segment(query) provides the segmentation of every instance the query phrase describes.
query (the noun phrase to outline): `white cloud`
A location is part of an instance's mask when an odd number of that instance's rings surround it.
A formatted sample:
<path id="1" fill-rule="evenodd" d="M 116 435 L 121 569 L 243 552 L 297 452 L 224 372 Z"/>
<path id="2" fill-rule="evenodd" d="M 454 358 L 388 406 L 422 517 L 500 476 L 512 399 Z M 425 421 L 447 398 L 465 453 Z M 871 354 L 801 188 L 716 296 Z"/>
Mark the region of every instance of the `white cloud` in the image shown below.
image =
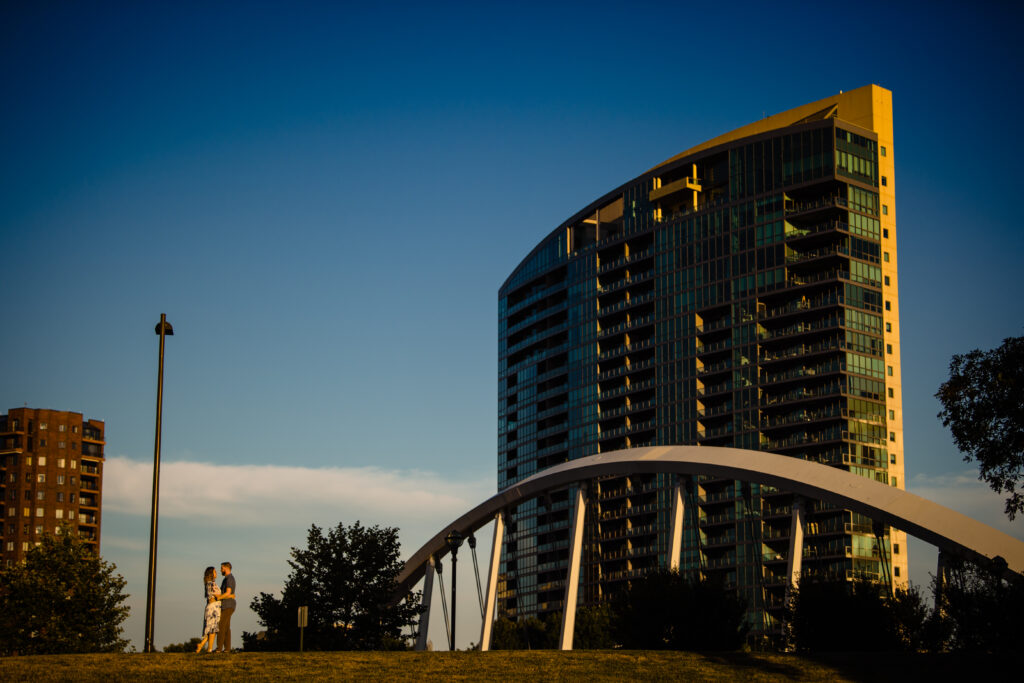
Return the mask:
<path id="1" fill-rule="evenodd" d="M 347 468 L 317 468 L 269 465 L 219 465 L 197 462 L 162 462 L 160 486 L 160 517 L 201 520 L 205 523 L 251 526 L 280 523 L 295 508 L 323 510 L 339 517 L 368 518 L 407 518 L 429 512 L 429 517 L 456 517 L 494 493 L 494 480 L 461 481 L 446 479 L 433 472 L 387 470 L 371 467 Z M 109 457 L 106 464 L 104 479 L 104 509 L 130 515 L 150 515 L 153 465 L 121 457 Z"/>
<path id="2" fill-rule="evenodd" d="M 918 474 L 912 477 L 908 484 L 908 491 L 950 508 L 991 526 L 1020 540 L 1024 540 L 1024 518 L 1019 517 L 1011 522 L 1004 513 L 1004 496 L 993 491 L 983 482 L 979 481 L 975 471 L 966 470 L 962 472 L 938 475 Z"/>

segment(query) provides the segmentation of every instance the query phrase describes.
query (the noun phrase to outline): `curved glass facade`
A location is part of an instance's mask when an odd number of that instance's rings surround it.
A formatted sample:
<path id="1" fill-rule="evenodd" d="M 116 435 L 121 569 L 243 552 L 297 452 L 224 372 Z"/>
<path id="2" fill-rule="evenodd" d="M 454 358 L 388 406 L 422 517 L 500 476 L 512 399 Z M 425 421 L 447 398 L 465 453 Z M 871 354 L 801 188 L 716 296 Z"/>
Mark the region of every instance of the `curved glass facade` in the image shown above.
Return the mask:
<path id="1" fill-rule="evenodd" d="M 514 271 L 499 292 L 498 488 L 503 488 L 548 466 L 601 452 L 648 445 L 697 444 L 766 450 L 828 464 L 897 486 L 904 485 L 901 444 L 890 92 L 869 86 L 765 119 L 679 155 L 600 198 L 551 233 Z M 687 482 L 682 571 L 717 576 L 749 600 L 753 631 L 768 634 L 777 626 L 784 592 L 792 496 L 772 488 L 704 476 Z M 631 578 L 667 564 L 671 476 L 653 475 L 609 478 L 590 482 L 580 596 L 589 605 L 610 596 Z M 538 615 L 562 608 L 568 559 L 570 491 L 560 491 L 511 510 L 499 584 L 499 606 L 508 615 Z M 803 573 L 902 582 L 907 578 L 904 535 L 849 512 L 813 501 L 809 506 Z"/>

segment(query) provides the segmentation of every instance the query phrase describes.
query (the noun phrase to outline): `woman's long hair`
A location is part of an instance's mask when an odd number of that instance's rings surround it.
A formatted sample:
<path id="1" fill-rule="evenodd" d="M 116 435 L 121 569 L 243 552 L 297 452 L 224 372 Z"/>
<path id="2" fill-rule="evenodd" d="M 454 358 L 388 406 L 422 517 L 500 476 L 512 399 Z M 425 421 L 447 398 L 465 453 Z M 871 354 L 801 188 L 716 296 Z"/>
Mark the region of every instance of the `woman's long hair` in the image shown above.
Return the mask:
<path id="1" fill-rule="evenodd" d="M 216 576 L 216 572 L 214 566 L 208 566 L 205 571 L 203 579 L 204 585 L 209 582 L 214 580 Z"/>

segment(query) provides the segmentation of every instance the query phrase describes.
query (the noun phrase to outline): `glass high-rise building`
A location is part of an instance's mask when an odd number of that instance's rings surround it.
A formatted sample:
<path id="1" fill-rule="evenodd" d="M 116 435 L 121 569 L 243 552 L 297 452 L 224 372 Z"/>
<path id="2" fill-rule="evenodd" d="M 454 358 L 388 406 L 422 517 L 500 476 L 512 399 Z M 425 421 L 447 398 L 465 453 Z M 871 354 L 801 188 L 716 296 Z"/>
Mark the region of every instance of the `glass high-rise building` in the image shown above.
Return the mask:
<path id="1" fill-rule="evenodd" d="M 891 92 L 872 84 L 765 118 L 686 150 L 592 202 L 546 236 L 506 280 L 499 293 L 498 488 L 503 488 L 556 463 L 638 445 L 697 444 L 764 450 L 824 463 L 900 487 L 904 486 Z M 749 619 L 755 632 L 769 633 L 777 627 L 785 587 L 792 495 L 774 488 L 704 476 L 688 481 L 681 570 L 719 578 L 750 601 Z M 580 593 L 583 604 L 599 602 L 651 568 L 667 566 L 671 476 L 653 475 L 607 478 L 590 483 Z M 499 585 L 499 608 L 507 615 L 538 615 L 562 609 L 568 560 L 569 490 L 519 505 L 511 511 Z M 907 578 L 906 535 L 848 511 L 810 501 L 803 562 L 804 573 L 902 584 Z"/>

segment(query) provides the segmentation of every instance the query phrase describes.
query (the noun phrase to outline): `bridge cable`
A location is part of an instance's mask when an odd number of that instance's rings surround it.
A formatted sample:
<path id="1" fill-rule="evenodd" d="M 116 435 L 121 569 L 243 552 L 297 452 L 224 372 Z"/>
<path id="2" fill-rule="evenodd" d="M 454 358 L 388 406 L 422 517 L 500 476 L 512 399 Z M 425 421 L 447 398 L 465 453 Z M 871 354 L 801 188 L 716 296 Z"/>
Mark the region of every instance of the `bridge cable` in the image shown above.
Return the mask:
<path id="1" fill-rule="evenodd" d="M 438 559 L 435 569 L 439 585 L 442 606 L 442 610 L 444 618 L 446 631 L 446 642 L 451 644 L 451 634 L 449 618 L 441 567 L 442 567 L 441 561 Z"/>
<path id="2" fill-rule="evenodd" d="M 468 539 L 468 543 L 471 549 L 475 576 L 481 615 L 482 620 L 485 615 L 485 609 L 480 576 L 476 547 L 476 540 L 475 535 L 471 533 Z"/>

